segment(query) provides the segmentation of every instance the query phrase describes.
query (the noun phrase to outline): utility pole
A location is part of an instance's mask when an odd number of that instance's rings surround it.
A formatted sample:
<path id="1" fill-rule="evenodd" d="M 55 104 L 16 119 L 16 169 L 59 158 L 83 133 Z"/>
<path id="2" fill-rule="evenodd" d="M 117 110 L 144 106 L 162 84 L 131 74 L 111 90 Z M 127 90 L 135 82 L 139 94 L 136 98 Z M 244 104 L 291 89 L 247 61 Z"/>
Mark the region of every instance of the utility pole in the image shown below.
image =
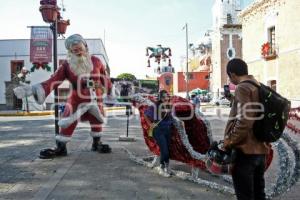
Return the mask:
<path id="1" fill-rule="evenodd" d="M 104 30 L 103 39 L 104 46 L 105 48 L 105 43 L 106 35 L 105 28 Z"/>
<path id="2" fill-rule="evenodd" d="M 188 37 L 188 25 L 186 22 L 184 29 L 185 27 L 186 33 L 186 98 L 189 99 L 190 99 L 189 94 L 189 90 L 188 86 L 189 80 L 188 63 L 189 60 L 188 55 L 189 48 Z"/>

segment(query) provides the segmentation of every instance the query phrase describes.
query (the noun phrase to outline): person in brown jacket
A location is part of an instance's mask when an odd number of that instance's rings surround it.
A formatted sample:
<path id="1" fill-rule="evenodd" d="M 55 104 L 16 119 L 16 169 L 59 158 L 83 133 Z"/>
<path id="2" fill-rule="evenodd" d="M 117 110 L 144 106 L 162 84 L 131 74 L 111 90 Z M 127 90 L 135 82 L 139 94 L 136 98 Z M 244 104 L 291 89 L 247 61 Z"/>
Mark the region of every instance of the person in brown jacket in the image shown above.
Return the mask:
<path id="1" fill-rule="evenodd" d="M 259 96 L 258 89 L 253 84 L 242 81 L 250 80 L 258 84 L 259 84 L 252 75 L 248 75 L 248 66 L 242 59 L 231 59 L 227 65 L 227 73 L 232 83 L 237 85 L 234 96 L 226 96 L 232 101 L 232 105 L 227 124 L 225 129 L 224 144 L 225 149 L 236 149 L 236 157 L 232 171 L 233 183 L 236 195 L 238 200 L 260 200 L 265 199 L 265 181 L 264 179 L 265 163 L 266 154 L 268 154 L 269 149 L 266 143 L 261 142 L 256 139 L 253 133 L 253 125 L 256 119 L 258 121 L 257 112 L 262 108 L 263 105 L 259 103 Z"/>

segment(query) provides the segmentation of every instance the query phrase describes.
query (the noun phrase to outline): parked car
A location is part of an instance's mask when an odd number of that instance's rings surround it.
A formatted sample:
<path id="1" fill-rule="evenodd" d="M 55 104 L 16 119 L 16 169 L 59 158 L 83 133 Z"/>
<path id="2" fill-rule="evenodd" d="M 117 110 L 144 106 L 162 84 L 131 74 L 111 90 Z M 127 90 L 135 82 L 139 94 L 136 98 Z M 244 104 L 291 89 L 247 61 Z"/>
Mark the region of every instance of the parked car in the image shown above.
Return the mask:
<path id="1" fill-rule="evenodd" d="M 202 94 L 198 95 L 199 99 L 200 99 L 201 103 L 206 103 L 207 101 L 207 103 L 211 101 L 212 99 L 210 93 L 206 93 L 208 94 Z M 193 94 L 192 92 L 191 96 Z"/>
<path id="2" fill-rule="evenodd" d="M 221 105 L 230 106 L 231 104 L 232 103 L 228 100 L 223 96 L 223 97 L 218 98 L 214 98 L 210 103 L 214 105 L 220 106 Z"/>

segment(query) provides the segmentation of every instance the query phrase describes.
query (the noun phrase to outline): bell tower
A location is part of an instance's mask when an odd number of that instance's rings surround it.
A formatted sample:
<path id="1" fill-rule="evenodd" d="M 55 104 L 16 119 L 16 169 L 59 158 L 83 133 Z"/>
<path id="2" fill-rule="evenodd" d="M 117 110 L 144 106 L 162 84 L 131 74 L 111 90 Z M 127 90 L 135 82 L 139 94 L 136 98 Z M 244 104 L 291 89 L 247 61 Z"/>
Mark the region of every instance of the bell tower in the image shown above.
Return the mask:
<path id="1" fill-rule="evenodd" d="M 213 23 L 212 46 L 212 61 L 213 69 L 211 85 L 212 90 L 217 94 L 222 93 L 223 89 L 223 85 L 228 83 L 226 68 L 228 61 L 234 58 L 242 58 L 242 27 L 238 20 L 238 15 L 241 10 L 242 4 L 242 0 L 215 0 L 212 10 L 213 19 Z"/>
<path id="2" fill-rule="evenodd" d="M 213 15 L 213 27 L 214 29 L 218 29 L 222 27 L 225 24 L 238 24 L 237 14 L 241 11 L 241 7 L 242 3 L 241 0 L 215 0 L 212 11 Z"/>

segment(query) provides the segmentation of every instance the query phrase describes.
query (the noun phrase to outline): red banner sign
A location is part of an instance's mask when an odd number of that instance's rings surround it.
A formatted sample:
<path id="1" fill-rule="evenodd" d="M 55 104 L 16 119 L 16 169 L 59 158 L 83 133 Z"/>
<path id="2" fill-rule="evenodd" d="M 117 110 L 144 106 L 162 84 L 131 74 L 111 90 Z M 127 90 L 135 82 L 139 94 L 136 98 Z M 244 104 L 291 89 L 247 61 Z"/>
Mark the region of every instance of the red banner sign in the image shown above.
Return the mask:
<path id="1" fill-rule="evenodd" d="M 32 27 L 31 30 L 30 50 L 30 62 L 35 63 L 48 63 L 52 61 L 52 33 L 49 27 Z"/>

